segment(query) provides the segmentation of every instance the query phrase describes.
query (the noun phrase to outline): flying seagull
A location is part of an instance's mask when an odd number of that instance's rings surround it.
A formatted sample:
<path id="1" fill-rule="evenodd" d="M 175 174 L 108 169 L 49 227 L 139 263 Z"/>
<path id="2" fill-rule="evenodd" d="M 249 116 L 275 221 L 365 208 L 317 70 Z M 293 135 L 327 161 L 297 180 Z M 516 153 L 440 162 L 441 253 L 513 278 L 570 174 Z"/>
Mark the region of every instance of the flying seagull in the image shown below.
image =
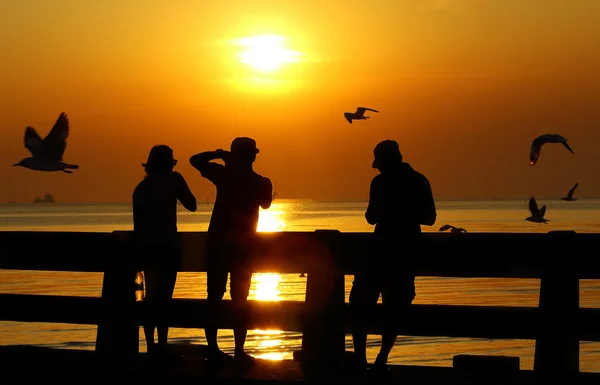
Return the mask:
<path id="1" fill-rule="evenodd" d="M 12 166 L 19 166 L 38 171 L 45 171 L 49 172 L 58 171 L 62 171 L 66 173 L 73 173 L 67 169 L 78 169 L 79 165 L 68 164 L 63 161 L 63 155 L 66 148 L 66 143 L 69 133 L 69 124 L 67 116 L 63 111 L 59 116 L 56 122 L 50 132 L 43 140 L 34 128 L 30 126 L 26 127 L 24 138 L 25 147 L 31 152 L 32 156 L 23 159 Z"/>
<path id="2" fill-rule="evenodd" d="M 568 144 L 565 138 L 558 134 L 542 134 L 532 141 L 530 152 L 530 160 L 529 162 L 530 166 L 534 166 L 539 158 L 542 146 L 547 143 L 562 143 L 565 148 L 574 154 L 574 152 Z"/>
<path id="3" fill-rule="evenodd" d="M 532 215 L 528 217 L 524 220 L 536 223 L 546 223 L 550 220 L 546 220 L 544 217 L 546 210 L 546 206 L 544 205 L 539 209 L 537 203 L 532 195 L 529 200 L 529 210 Z"/>
<path id="4" fill-rule="evenodd" d="M 458 228 L 454 226 L 449 224 L 446 224 L 441 227 L 440 227 L 439 231 L 444 232 L 442 231 L 451 230 L 451 233 L 467 233 L 467 231 L 466 230 L 462 228 Z"/>
<path id="5" fill-rule="evenodd" d="M 567 194 L 567 196 L 561 198 L 561 200 L 568 201 L 576 201 L 577 199 L 573 197 L 573 195 L 578 186 L 578 181 L 569 191 Z"/>
<path id="6" fill-rule="evenodd" d="M 363 116 L 366 111 L 380 112 L 376 110 L 370 108 L 362 107 L 358 107 L 355 113 L 346 112 L 345 111 L 344 116 L 349 123 L 352 124 L 352 120 L 365 120 L 371 118 L 368 116 Z"/>

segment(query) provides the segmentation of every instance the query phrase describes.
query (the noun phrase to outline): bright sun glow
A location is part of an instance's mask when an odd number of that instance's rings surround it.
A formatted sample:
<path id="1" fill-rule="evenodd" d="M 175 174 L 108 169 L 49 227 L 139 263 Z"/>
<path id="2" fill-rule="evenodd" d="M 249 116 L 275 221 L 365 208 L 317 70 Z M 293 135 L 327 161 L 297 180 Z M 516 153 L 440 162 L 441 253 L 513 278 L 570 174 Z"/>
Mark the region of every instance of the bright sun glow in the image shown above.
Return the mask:
<path id="1" fill-rule="evenodd" d="M 285 225 L 281 217 L 282 212 L 274 210 L 272 209 L 262 210 L 261 208 L 259 215 L 259 219 L 257 227 L 257 231 L 262 232 L 271 232 L 282 231 Z"/>
<path id="2" fill-rule="evenodd" d="M 260 72 L 272 72 L 280 68 L 287 63 L 295 63 L 299 61 L 300 53 L 285 47 L 285 37 L 274 35 L 262 35 L 260 36 L 247 37 L 238 40 L 239 44 L 244 48 L 240 55 L 241 62 Z"/>
<path id="3" fill-rule="evenodd" d="M 276 273 L 257 273 L 253 275 L 255 284 L 255 288 L 253 298 L 257 300 L 270 301 L 278 301 L 281 299 L 279 297 L 280 291 L 278 287 L 281 277 Z"/>

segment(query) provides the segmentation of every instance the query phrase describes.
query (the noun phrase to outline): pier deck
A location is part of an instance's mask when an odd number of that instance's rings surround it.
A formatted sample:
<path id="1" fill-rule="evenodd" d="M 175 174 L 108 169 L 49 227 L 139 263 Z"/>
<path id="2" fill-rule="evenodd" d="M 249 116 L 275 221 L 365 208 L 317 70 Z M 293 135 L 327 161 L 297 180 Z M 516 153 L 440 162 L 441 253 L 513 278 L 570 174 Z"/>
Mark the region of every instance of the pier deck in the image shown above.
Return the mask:
<path id="1" fill-rule="evenodd" d="M 215 374 L 208 374 L 204 352 L 206 347 L 199 345 L 177 345 L 171 345 L 172 351 L 184 356 L 184 361 L 169 366 L 147 365 L 145 354 L 141 352 L 138 362 L 127 365 L 117 365 L 100 360 L 94 351 L 63 349 L 21 345 L 0 346 L 0 357 L 2 364 L 3 384 L 32 383 L 41 379 L 45 381 L 80 382 L 137 381 L 150 381 L 156 383 L 163 381 L 170 384 L 205 383 L 215 384 L 280 385 L 305 384 L 377 384 L 400 383 L 407 385 L 451 384 L 514 385 L 518 384 L 531 385 L 556 383 L 557 378 L 546 378 L 529 370 L 522 370 L 511 373 L 489 372 L 466 372 L 450 367 L 436 367 L 391 365 L 388 375 L 384 377 L 377 377 L 367 374 L 360 374 L 348 367 L 339 371 L 306 378 L 299 363 L 290 360 L 274 361 L 257 359 L 257 366 L 240 376 L 232 373 L 230 368 L 226 368 Z M 561 378 L 560 382 L 564 384 L 579 384 L 583 385 L 600 383 L 600 373 L 579 373 Z"/>
<path id="2" fill-rule="evenodd" d="M 456 367 L 392 366 L 388 378 L 381 379 L 356 372 L 345 349 L 345 335 L 357 330 L 380 335 L 385 316 L 379 304 L 364 317 L 354 317 L 345 301 L 344 276 L 360 271 L 372 248 L 372 234 L 328 231 L 264 233 L 257 235 L 257 255 L 251 266 L 254 272 L 307 273 L 305 301 L 249 301 L 246 316 L 247 328 L 302 332 L 301 354 L 308 359 L 303 366 L 291 361 L 259 361 L 257 366 L 238 379 L 226 370 L 213 375 L 207 371 L 202 347 L 195 345 L 175 345 L 175 349 L 187 359 L 179 365 L 162 367 L 146 364 L 139 352 L 139 327 L 144 321 L 145 301 L 136 302 L 134 280 L 139 267 L 131 251 L 131 232 L 111 233 L 25 232 L 0 232 L 0 269 L 89 272 L 104 273 L 102 297 L 61 296 L 13 293 L 0 293 L 0 321 L 98 325 L 95 351 L 67 350 L 28 346 L 0 346 L 0 383 L 21 383 L 33 380 L 81 381 L 142 381 L 174 383 L 197 383 L 288 384 L 296 383 L 353 384 L 391 383 L 418 384 L 540 384 L 560 382 L 564 384 L 600 384 L 600 373 L 581 373 L 579 369 L 579 342 L 600 340 L 600 309 L 579 307 L 579 284 L 581 279 L 600 279 L 600 260 L 590 257 L 589 251 L 600 248 L 600 234 L 578 234 L 574 232 L 553 232 L 546 234 L 424 234 L 424 253 L 417 268 L 420 276 L 498 278 L 506 279 L 531 278 L 540 280 L 539 307 L 428 305 L 414 305 L 407 309 L 403 321 L 393 325 L 398 335 L 536 340 L 533 370 L 517 370 L 516 357 L 492 358 L 463 356 L 455 361 Z M 204 299 L 173 299 L 169 313 L 170 324 L 175 327 L 202 329 L 211 321 L 223 329 L 231 329 L 238 315 L 230 300 L 211 310 Z M 181 272 L 206 272 L 206 233 L 181 233 L 183 256 Z M 490 249 L 502 258 L 490 257 Z"/>

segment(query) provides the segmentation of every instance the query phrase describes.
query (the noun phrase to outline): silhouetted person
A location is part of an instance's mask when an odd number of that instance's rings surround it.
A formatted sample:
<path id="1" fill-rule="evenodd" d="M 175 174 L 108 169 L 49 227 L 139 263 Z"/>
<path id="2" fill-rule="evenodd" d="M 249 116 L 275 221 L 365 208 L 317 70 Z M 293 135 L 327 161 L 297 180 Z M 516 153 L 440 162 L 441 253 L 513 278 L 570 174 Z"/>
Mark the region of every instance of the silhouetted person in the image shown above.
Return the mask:
<path id="1" fill-rule="evenodd" d="M 374 177 L 371 183 L 369 201 L 365 216 L 368 223 L 375 226 L 374 235 L 374 249 L 372 255 L 366 259 L 364 270 L 356 274 L 351 291 L 349 301 L 356 317 L 370 313 L 381 295 L 385 312 L 381 348 L 373 366 L 375 370 L 385 369 L 388 357 L 397 336 L 390 328 L 399 321 L 399 317 L 411 304 L 415 296 L 415 263 L 420 254 L 421 225 L 434 225 L 436 218 L 436 209 L 430 185 L 426 177 L 414 170 L 409 164 L 404 162 L 397 142 L 385 139 L 374 148 L 374 160 L 372 167 L 379 170 L 380 174 Z M 353 335 L 355 357 L 366 367 L 366 333 L 356 331 Z"/>
<path id="2" fill-rule="evenodd" d="M 246 137 L 238 137 L 233 140 L 229 151 L 219 150 L 201 153 L 191 157 L 190 162 L 202 175 L 216 186 L 217 191 L 208 230 L 207 265 L 207 301 L 214 310 L 225 294 L 228 273 L 230 273 L 230 292 L 233 304 L 239 312 L 234 329 L 235 348 L 234 365 L 242 370 L 253 364 L 253 358 L 243 351 L 247 333 L 245 310 L 251 282 L 252 272 L 247 265 L 253 256 L 254 244 L 259 216 L 259 207 L 266 209 L 271 206 L 273 195 L 273 188 L 271 180 L 253 171 L 253 164 L 259 151 L 254 140 Z M 209 352 L 208 359 L 220 362 L 227 356 L 219 349 L 217 341 L 217 326 L 211 325 L 205 329 Z M 217 159 L 224 160 L 224 165 L 212 161 Z"/>
<path id="3" fill-rule="evenodd" d="M 180 262 L 180 251 L 177 226 L 177 201 L 179 200 L 188 211 L 195 211 L 197 207 L 196 200 L 182 175 L 172 170 L 177 162 L 173 157 L 173 150 L 165 145 L 157 145 L 151 149 L 147 161 L 143 166 L 146 172 L 145 178 L 138 184 L 133 193 L 134 242 L 144 273 L 146 284 L 147 320 L 144 324 L 144 330 L 149 356 L 153 358 L 159 357 L 166 358 L 169 323 L 166 318 L 173 293 Z M 158 336 L 158 346 L 154 340 L 154 331 L 156 327 Z"/>

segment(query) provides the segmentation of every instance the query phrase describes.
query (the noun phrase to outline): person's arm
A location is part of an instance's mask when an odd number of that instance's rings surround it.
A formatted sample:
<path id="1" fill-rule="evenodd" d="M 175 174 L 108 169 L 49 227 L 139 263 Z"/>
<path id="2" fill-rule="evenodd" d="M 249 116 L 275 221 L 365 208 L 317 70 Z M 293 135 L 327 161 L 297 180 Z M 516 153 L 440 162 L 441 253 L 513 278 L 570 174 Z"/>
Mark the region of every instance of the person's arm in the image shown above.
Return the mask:
<path id="1" fill-rule="evenodd" d="M 215 184 L 217 183 L 224 168 L 224 166 L 220 164 L 211 161 L 219 159 L 226 161 L 229 152 L 219 149 L 214 151 L 203 152 L 192 156 L 190 159 L 190 164 L 200 172 L 202 176 Z"/>
<path id="2" fill-rule="evenodd" d="M 272 181 L 268 178 L 264 177 L 261 184 L 261 189 L 259 199 L 259 204 L 261 208 L 266 209 L 270 208 L 273 198 L 273 188 Z"/>
<path id="3" fill-rule="evenodd" d="M 382 206 L 381 202 L 382 202 L 380 189 L 377 176 L 372 181 L 370 186 L 369 201 L 367 209 L 365 215 L 367 222 L 371 225 L 376 225 L 380 220 L 382 216 Z"/>
<path id="4" fill-rule="evenodd" d="M 434 226 L 437 216 L 435 204 L 430 183 L 429 182 L 426 177 L 422 176 L 421 181 L 421 208 L 420 206 L 421 214 L 421 219 L 420 221 L 422 225 Z"/>
<path id="5" fill-rule="evenodd" d="M 195 197 L 191 191 L 187 183 L 181 174 L 175 171 L 174 173 L 177 179 L 177 198 L 188 211 L 195 212 L 197 208 L 197 202 Z"/>

